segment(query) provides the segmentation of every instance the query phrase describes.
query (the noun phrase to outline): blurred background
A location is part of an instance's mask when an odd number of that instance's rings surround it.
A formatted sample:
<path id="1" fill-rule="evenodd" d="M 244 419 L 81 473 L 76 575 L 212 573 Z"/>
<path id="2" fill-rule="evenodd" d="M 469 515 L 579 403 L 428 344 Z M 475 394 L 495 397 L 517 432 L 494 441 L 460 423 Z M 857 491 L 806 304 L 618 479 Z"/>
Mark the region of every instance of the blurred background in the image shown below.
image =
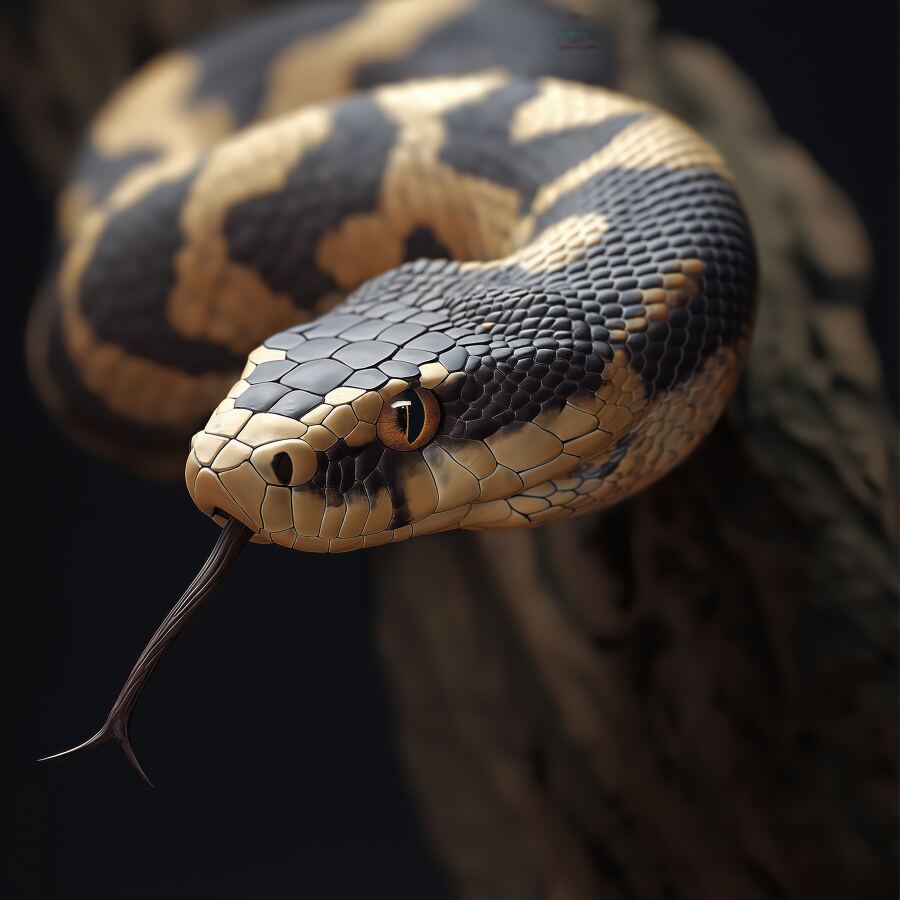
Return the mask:
<path id="1" fill-rule="evenodd" d="M 366 553 L 337 558 L 303 556 L 251 546 L 219 593 L 162 664 L 147 690 L 134 724 L 134 743 L 157 791 L 146 789 L 114 748 L 40 767 L 33 760 L 83 739 L 94 731 L 144 643 L 202 563 L 215 538 L 215 528 L 192 507 L 182 486 L 143 482 L 90 457 L 63 438 L 40 410 L 24 374 L 22 348 L 26 310 L 39 283 L 50 248 L 54 191 L 83 124 L 116 82 L 175 38 L 190 37 L 252 5 L 235 0 L 193 4 L 190 13 L 169 2 L 73 3 L 10 0 L 0 10 L 0 51 L 4 101 L 0 109 L 0 173 L 4 187 L 4 328 L 8 412 L 5 475 L 7 546 L 4 776 L 8 827 L 1 890 L 6 897 L 63 900 L 119 898 L 446 898 L 452 884 L 416 809 L 395 740 L 395 713 L 372 642 L 373 595 Z M 696 0 L 665 0 L 659 7 L 659 31 L 691 35 L 721 48 L 757 85 L 784 133 L 798 140 L 855 205 L 871 240 L 874 264 L 864 306 L 895 411 L 897 402 L 897 4 L 829 8 L 763 1 L 725 4 Z M 73 8 L 109 21 L 108 59 L 87 55 L 77 27 L 48 27 L 53 15 L 76 24 Z"/>

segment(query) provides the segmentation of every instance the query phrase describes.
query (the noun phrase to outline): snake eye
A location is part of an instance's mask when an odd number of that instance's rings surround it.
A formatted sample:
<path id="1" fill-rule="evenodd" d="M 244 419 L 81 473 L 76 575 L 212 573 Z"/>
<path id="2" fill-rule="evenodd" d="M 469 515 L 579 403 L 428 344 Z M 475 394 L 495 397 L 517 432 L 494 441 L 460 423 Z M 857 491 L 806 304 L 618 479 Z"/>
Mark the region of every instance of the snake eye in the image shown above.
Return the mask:
<path id="1" fill-rule="evenodd" d="M 398 395 L 383 408 L 376 424 L 376 436 L 387 446 L 396 450 L 405 451 L 419 449 L 434 437 L 440 421 L 440 407 L 433 393 L 421 387 L 417 387 L 405 391 Z"/>

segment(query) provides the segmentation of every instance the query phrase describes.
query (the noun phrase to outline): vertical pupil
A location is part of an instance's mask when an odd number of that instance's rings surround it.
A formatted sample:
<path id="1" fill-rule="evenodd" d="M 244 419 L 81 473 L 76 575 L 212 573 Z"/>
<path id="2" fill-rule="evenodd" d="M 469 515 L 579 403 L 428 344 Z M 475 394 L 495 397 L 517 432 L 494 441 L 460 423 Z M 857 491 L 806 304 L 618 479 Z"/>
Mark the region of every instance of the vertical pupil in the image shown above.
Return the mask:
<path id="1" fill-rule="evenodd" d="M 407 401 L 398 406 L 399 421 L 400 429 L 404 435 L 407 441 L 411 443 L 411 440 L 409 435 L 410 423 L 409 409 L 410 405 Z"/>
<path id="2" fill-rule="evenodd" d="M 414 392 L 405 396 L 394 405 L 398 415 L 398 427 L 404 435 L 408 443 L 412 444 L 418 439 L 422 432 L 425 424 L 425 413 L 424 406 L 421 400 Z"/>
<path id="3" fill-rule="evenodd" d="M 410 444 L 414 442 L 421 436 L 425 423 L 425 414 L 424 405 L 417 395 L 413 395 L 410 405 L 407 407 L 408 427 L 407 433 Z"/>

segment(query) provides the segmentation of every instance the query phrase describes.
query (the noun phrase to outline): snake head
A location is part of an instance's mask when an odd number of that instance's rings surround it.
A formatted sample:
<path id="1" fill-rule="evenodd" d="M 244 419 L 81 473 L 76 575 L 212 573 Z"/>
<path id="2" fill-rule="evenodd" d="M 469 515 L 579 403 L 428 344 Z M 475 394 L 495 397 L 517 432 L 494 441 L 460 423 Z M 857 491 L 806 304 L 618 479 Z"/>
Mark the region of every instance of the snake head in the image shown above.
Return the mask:
<path id="1" fill-rule="evenodd" d="M 253 385 L 273 385 L 253 377 L 257 371 L 282 371 L 281 360 L 250 363 L 245 377 L 234 389 L 235 407 L 217 410 L 204 430 L 194 437 L 186 471 L 189 489 L 199 508 L 222 524 L 229 516 L 239 519 L 255 532 L 257 542 L 273 542 L 303 550 L 330 552 L 354 549 L 457 526 L 479 496 L 479 483 L 469 470 L 461 469 L 440 445 L 438 431 L 446 421 L 445 410 L 464 376 L 453 376 L 439 363 L 421 367 L 413 377 L 385 379 L 377 388 L 340 386 L 314 395 L 312 377 L 321 378 L 326 360 L 310 361 L 294 382 L 306 385 L 291 391 L 305 397 L 285 395 L 293 408 L 275 403 L 269 411 L 254 411 L 243 404 L 254 403 Z M 268 350 L 260 350 L 255 359 L 272 355 Z"/>
<path id="2" fill-rule="evenodd" d="M 413 263 L 368 282 L 332 313 L 273 336 L 251 353 L 245 371 L 193 442 L 186 469 L 188 487 L 198 508 L 221 523 L 235 517 L 254 532 L 254 540 L 319 552 L 354 550 L 457 527 L 486 529 L 528 526 L 620 501 L 676 466 L 712 428 L 733 388 L 745 347 L 739 314 L 706 316 L 700 294 L 701 260 L 671 263 L 674 273 L 627 293 L 632 308 L 625 314 L 620 293 L 497 283 L 485 286 L 482 272 L 445 261 Z"/>
<path id="3" fill-rule="evenodd" d="M 455 528 L 488 529 L 534 525 L 620 500 L 675 466 L 713 425 L 739 368 L 730 353 L 710 358 L 700 382 L 651 398 L 623 355 L 616 354 L 596 373 L 575 364 L 575 379 L 550 377 L 544 385 L 538 376 L 547 366 L 523 354 L 529 366 L 518 369 L 472 344 L 456 346 L 423 364 L 392 360 L 378 368 L 349 370 L 349 360 L 369 361 L 385 351 L 373 341 L 343 344 L 347 351 L 339 359 L 334 340 L 312 337 L 283 348 L 303 332 L 286 332 L 253 352 L 242 377 L 193 441 L 186 468 L 187 485 L 197 506 L 221 525 L 235 517 L 254 532 L 254 540 L 314 552 L 342 552 Z M 317 355 L 331 347 L 334 357 Z"/>
<path id="4" fill-rule="evenodd" d="M 489 352 L 485 325 L 472 330 L 476 341 L 462 344 L 445 333 L 408 324 L 387 329 L 376 339 L 353 340 L 353 332 L 370 335 L 374 322 L 334 313 L 316 323 L 276 335 L 251 354 L 243 375 L 193 441 L 186 469 L 187 485 L 198 507 L 221 524 L 233 516 L 253 530 L 257 542 L 272 542 L 302 550 L 329 552 L 350 550 L 458 527 L 482 528 L 526 525 L 572 511 L 552 501 L 546 487 L 531 496 L 529 490 L 565 476 L 578 466 L 587 450 L 598 451 L 612 443 L 615 436 L 599 429 L 597 417 L 586 410 L 599 406 L 594 390 L 601 382 L 600 376 L 575 366 L 574 376 L 588 383 L 581 387 L 560 373 L 547 380 L 550 388 L 518 376 L 535 370 L 532 356 L 520 355 L 531 367 L 515 369 L 517 360 Z M 565 447 L 574 440 L 579 443 L 571 453 Z M 335 338 L 335 330 L 351 339 Z"/>

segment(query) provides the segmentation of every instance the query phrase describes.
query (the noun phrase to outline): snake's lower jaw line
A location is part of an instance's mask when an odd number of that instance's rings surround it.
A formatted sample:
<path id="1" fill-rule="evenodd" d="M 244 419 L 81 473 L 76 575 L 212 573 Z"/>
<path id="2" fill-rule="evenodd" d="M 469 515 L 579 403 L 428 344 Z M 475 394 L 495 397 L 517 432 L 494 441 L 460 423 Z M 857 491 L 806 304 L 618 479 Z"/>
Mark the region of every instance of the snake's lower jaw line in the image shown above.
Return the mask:
<path id="1" fill-rule="evenodd" d="M 193 500 L 200 511 L 212 519 L 219 525 L 224 527 L 229 521 L 237 521 L 257 536 L 260 532 L 261 524 L 253 521 L 228 492 L 222 483 L 217 472 L 209 468 L 203 468 L 191 478 L 188 479 L 188 487 Z"/>

